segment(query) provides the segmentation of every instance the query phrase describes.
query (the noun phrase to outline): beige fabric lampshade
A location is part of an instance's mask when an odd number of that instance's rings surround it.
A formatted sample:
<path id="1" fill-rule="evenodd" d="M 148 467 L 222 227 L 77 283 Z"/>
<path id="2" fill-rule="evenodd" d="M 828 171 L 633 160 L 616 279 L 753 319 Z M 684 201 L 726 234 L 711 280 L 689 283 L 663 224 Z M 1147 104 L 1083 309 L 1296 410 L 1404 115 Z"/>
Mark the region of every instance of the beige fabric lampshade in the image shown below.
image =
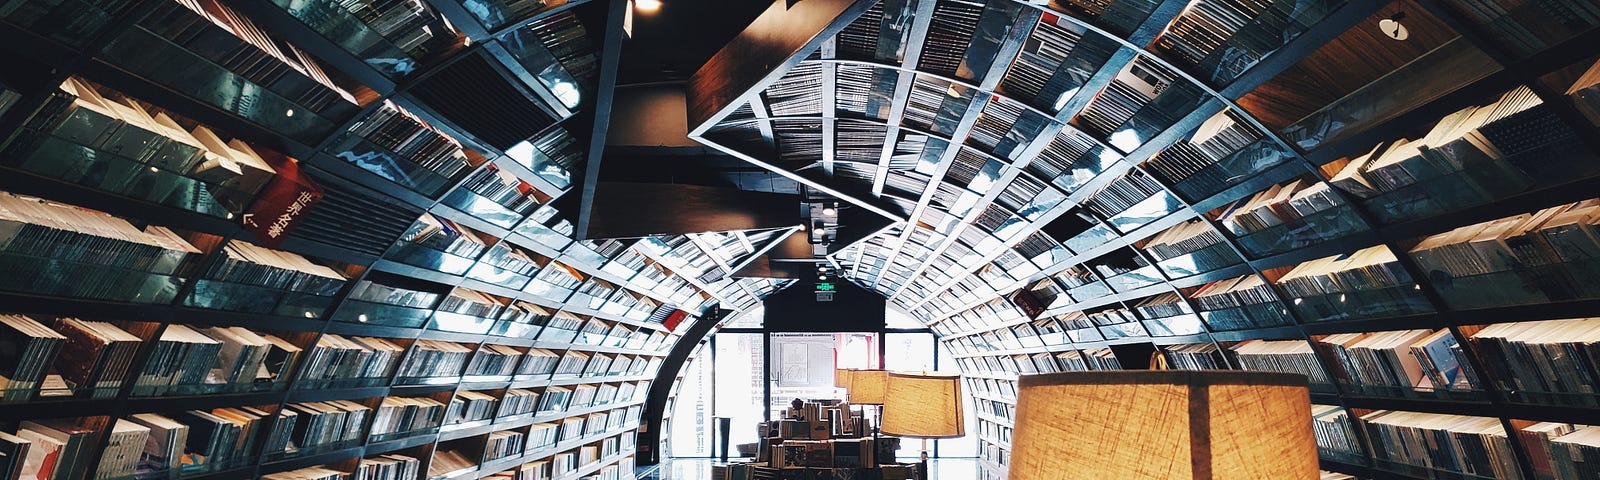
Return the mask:
<path id="1" fill-rule="evenodd" d="M 883 405 L 887 379 L 885 370 L 855 370 L 850 373 L 849 401 L 854 404 Z"/>
<path id="2" fill-rule="evenodd" d="M 1312 430 L 1307 379 L 1302 375 L 1266 372 L 1204 371 L 1100 371 L 1021 376 L 1009 476 L 1011 480 L 1265 479 L 1294 480 L 1319 478 L 1316 446 Z"/>
<path id="3" fill-rule="evenodd" d="M 964 436 L 963 411 L 959 386 L 959 376 L 951 375 L 900 373 L 889 373 L 884 398 L 881 429 L 885 434 L 918 438 L 951 438 Z"/>
<path id="4" fill-rule="evenodd" d="M 850 381 L 852 370 L 848 369 L 836 369 L 835 374 L 835 381 L 834 386 L 840 388 L 844 388 L 848 389 L 850 386 Z"/>

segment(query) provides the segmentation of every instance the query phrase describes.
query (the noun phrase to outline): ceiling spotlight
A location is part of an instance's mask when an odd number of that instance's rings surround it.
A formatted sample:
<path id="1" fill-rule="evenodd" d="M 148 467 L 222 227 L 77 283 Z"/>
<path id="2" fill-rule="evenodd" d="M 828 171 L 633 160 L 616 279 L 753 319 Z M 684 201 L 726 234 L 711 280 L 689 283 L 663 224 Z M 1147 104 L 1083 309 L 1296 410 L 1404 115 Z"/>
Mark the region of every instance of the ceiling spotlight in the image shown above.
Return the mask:
<path id="1" fill-rule="evenodd" d="M 829 269 L 826 265 L 822 264 L 818 264 L 817 268 L 819 272 L 825 272 Z"/>
<path id="2" fill-rule="evenodd" d="M 634 5 L 641 13 L 654 13 L 660 10 L 662 6 L 662 0 L 635 0 Z"/>
<path id="3" fill-rule="evenodd" d="M 822 214 L 825 216 L 835 216 L 838 212 L 836 208 L 831 206 L 823 207 Z"/>

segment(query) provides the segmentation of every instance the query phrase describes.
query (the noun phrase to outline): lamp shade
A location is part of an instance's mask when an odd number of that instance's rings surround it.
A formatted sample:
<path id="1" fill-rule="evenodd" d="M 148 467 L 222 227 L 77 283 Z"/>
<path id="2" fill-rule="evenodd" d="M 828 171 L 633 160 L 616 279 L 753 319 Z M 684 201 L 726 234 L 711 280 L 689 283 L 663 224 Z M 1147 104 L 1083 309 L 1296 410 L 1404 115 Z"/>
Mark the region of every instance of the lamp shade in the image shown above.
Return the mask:
<path id="1" fill-rule="evenodd" d="M 950 438 L 964 436 L 963 412 L 959 387 L 959 376 L 951 375 L 900 373 L 889 373 L 884 398 L 881 428 L 885 434 L 918 438 Z"/>
<path id="2" fill-rule="evenodd" d="M 855 370 L 850 373 L 849 399 L 852 404 L 879 405 L 884 404 L 884 396 L 887 379 L 885 370 Z"/>
<path id="3" fill-rule="evenodd" d="M 840 388 L 844 388 L 848 389 L 850 386 L 850 381 L 852 370 L 848 369 L 836 369 L 835 373 L 834 386 Z"/>
<path id="4" fill-rule="evenodd" d="M 1318 479 L 1319 468 L 1311 421 L 1306 376 L 1272 372 L 1207 371 L 1100 371 L 1021 376 L 1019 380 L 1019 395 L 1009 474 L 1010 480 L 1069 479 L 1095 480 L 1176 479 Z"/>

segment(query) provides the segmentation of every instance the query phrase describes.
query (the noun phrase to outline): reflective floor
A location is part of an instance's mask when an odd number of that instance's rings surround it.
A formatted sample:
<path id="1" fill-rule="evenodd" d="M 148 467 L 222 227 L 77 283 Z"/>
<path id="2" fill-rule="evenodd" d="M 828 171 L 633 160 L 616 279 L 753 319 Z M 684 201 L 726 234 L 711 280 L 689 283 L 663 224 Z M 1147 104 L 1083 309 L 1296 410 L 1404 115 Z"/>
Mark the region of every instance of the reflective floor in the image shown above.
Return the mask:
<path id="1" fill-rule="evenodd" d="M 710 470 L 714 460 L 697 458 L 680 458 L 667 460 L 654 473 L 640 476 L 640 480 L 705 480 L 710 478 Z M 978 465 L 975 459 L 935 459 L 930 461 L 931 480 L 969 480 L 978 477 Z"/>

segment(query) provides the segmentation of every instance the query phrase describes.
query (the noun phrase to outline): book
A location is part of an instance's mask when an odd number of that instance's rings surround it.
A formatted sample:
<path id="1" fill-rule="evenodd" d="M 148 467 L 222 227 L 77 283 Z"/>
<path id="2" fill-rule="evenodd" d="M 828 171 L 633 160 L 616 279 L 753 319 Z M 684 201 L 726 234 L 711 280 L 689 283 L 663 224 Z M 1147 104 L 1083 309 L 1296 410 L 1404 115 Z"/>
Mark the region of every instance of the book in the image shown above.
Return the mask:
<path id="1" fill-rule="evenodd" d="M 54 369 L 77 395 L 96 398 L 108 398 L 115 395 L 131 365 L 133 356 L 142 340 L 106 322 L 85 321 L 71 318 L 58 318 L 54 326 L 55 330 L 67 338 L 57 358 Z"/>
<path id="2" fill-rule="evenodd" d="M 165 416 L 154 414 L 136 414 L 129 417 L 131 421 L 149 428 L 149 434 L 138 461 L 136 472 L 146 475 L 164 472 L 164 477 L 170 480 L 178 477 L 180 472 L 178 466 L 182 464 L 187 444 L 188 426 Z"/>
<path id="3" fill-rule="evenodd" d="M 130 477 L 136 472 L 138 463 L 152 432 L 150 428 L 139 423 L 123 419 L 114 421 L 106 444 L 101 452 L 100 461 L 94 476 L 96 480 Z"/>

